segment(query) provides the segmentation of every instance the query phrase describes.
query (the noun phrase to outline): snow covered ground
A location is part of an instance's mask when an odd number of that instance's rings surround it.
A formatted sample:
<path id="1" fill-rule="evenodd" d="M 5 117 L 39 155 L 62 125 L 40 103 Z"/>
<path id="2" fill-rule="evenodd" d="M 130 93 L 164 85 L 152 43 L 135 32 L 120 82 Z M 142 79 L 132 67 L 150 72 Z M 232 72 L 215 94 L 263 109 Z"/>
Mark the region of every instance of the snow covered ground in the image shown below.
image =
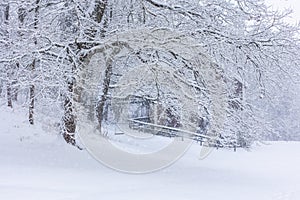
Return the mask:
<path id="1" fill-rule="evenodd" d="M 26 119 L 26 112 L 22 113 L 0 106 L 0 200 L 74 200 L 127 199 L 131 200 L 150 199 L 183 199 L 236 200 L 240 199 L 247 200 L 300 200 L 300 142 L 278 142 L 260 146 L 256 145 L 249 151 L 239 150 L 235 153 L 228 150 L 215 150 L 210 156 L 203 160 L 198 159 L 200 147 L 194 143 L 187 153 L 177 162 L 168 168 L 150 174 L 134 175 L 117 172 L 102 165 L 93 159 L 85 150 L 80 151 L 73 147 L 68 145 L 54 131 L 46 132 L 39 124 L 33 127 L 29 126 Z"/>

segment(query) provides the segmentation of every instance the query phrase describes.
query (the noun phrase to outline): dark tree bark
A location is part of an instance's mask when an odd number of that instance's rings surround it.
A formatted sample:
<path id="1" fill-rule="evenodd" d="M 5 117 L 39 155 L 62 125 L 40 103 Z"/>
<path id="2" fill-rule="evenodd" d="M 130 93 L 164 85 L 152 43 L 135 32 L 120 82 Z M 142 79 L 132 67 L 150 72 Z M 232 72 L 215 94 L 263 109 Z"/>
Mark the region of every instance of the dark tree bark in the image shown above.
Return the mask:
<path id="1" fill-rule="evenodd" d="M 108 4 L 108 0 L 95 0 L 95 4 L 94 9 L 91 14 L 91 18 L 96 22 L 100 24 L 103 20 L 104 21 L 102 30 L 100 32 L 101 36 L 104 37 L 105 29 L 107 27 L 107 23 L 108 23 L 107 19 L 104 19 L 106 9 Z M 89 39 L 93 39 L 96 37 L 97 31 L 96 29 L 95 31 L 95 27 L 89 27 L 87 30 L 86 34 L 91 38 Z"/>
<path id="2" fill-rule="evenodd" d="M 111 78 L 112 74 L 113 66 L 113 57 L 121 51 L 121 50 L 118 45 L 120 44 L 114 44 L 116 45 L 114 49 L 109 56 L 111 57 L 107 58 L 106 63 L 105 76 L 103 81 L 102 94 L 99 101 L 97 102 L 96 109 L 96 116 L 98 120 L 99 130 L 101 131 L 102 122 L 105 117 L 104 109 L 107 102 L 108 95 Z"/>
<path id="3" fill-rule="evenodd" d="M 11 82 L 10 77 L 8 72 L 7 78 L 8 76 L 7 85 L 6 83 L 7 97 L 7 103 L 8 107 L 11 107 L 12 109 L 12 93 Z M 10 7 L 8 3 L 5 8 L 4 15 L 5 22 L 3 22 L 7 25 L 9 25 L 9 17 Z M 8 31 L 7 33 L 7 37 L 9 37 Z"/>
<path id="4" fill-rule="evenodd" d="M 64 104 L 64 115 L 63 119 L 64 125 L 63 136 L 66 142 L 73 145 L 76 145 L 75 136 L 76 125 L 74 112 L 73 105 L 73 100 L 72 98 L 74 90 L 74 82 L 73 80 L 69 80 L 67 83 L 67 93 L 65 97 Z"/>
<path id="5" fill-rule="evenodd" d="M 92 17 L 97 23 L 101 23 L 104 16 L 105 11 L 108 1 L 109 0 L 95 0 L 95 8 L 93 12 L 92 13 Z"/>
<path id="6" fill-rule="evenodd" d="M 63 132 L 63 136 L 66 142 L 73 145 L 78 147 L 79 148 L 76 144 L 75 136 L 76 126 L 76 116 L 74 112 L 74 98 L 78 98 L 74 93 L 77 91 L 74 91 L 75 85 L 75 81 L 76 81 L 74 77 L 71 77 L 73 78 L 67 80 L 67 93 L 65 97 L 64 103 Z M 100 24 L 103 21 L 108 1 L 106 0 L 95 0 L 95 8 L 91 14 L 91 18 L 96 22 Z M 94 27 L 90 27 L 86 29 L 88 30 L 87 34 L 89 37 L 89 39 L 93 40 L 96 36 L 96 31 Z M 109 91 L 104 91 L 105 95 L 102 97 L 103 101 L 103 106 L 102 103 L 98 104 L 97 108 L 96 109 L 100 112 L 98 113 L 103 113 L 104 105 L 106 100 L 107 92 Z M 83 45 L 77 44 L 77 47 L 76 52 L 80 52 Z M 74 63 L 71 64 L 73 64 L 72 72 L 73 76 L 76 70 L 76 67 Z M 104 36 L 105 30 L 101 30 L 100 34 L 103 38 Z M 106 25 L 107 27 L 107 21 L 104 22 L 104 29 Z M 101 114 L 100 119 L 102 122 L 102 114 Z M 67 49 L 67 53 L 69 54 L 69 49 Z M 110 80 L 109 79 L 107 84 L 109 84 Z"/>
<path id="7" fill-rule="evenodd" d="M 8 24 L 9 17 L 9 13 L 10 7 L 8 3 L 5 8 L 4 15 L 5 19 L 5 23 Z"/>
<path id="8" fill-rule="evenodd" d="M 12 109 L 12 99 L 11 88 L 11 84 L 8 79 L 7 87 L 6 91 L 7 89 L 7 103 L 8 107 L 11 107 Z"/>
<path id="9" fill-rule="evenodd" d="M 35 87 L 36 86 L 32 85 L 30 87 L 30 93 L 29 97 L 30 95 L 29 99 L 30 97 L 29 112 L 29 122 L 32 126 L 34 123 L 34 116 L 33 118 L 34 112 L 34 100 L 35 96 L 34 91 L 35 91 Z"/>
<path id="10" fill-rule="evenodd" d="M 32 83 L 30 86 L 29 91 L 29 117 L 28 115 L 29 122 L 32 126 L 34 123 L 34 113 L 35 95 L 35 85 Z M 34 29 L 36 30 L 38 29 L 39 13 L 40 5 L 40 0 L 36 0 L 35 5 L 36 6 L 35 9 L 34 21 L 33 26 L 34 24 Z M 32 74 L 33 74 L 36 68 L 37 60 L 37 58 L 34 58 L 31 68 Z M 21 16 L 19 15 L 20 22 L 23 23 L 24 19 L 24 14 L 25 13 L 21 12 Z M 34 43 L 36 47 L 38 43 L 37 38 L 34 38 Z M 33 80 L 31 81 L 33 82 Z"/>
<path id="11" fill-rule="evenodd" d="M 96 114 L 98 121 L 99 129 L 101 132 L 102 122 L 104 118 L 104 110 L 105 104 L 107 100 L 109 88 L 112 72 L 112 63 L 108 64 L 106 69 L 105 72 L 105 76 L 104 80 L 103 85 L 102 95 L 96 106 Z"/>
<path id="12" fill-rule="evenodd" d="M 28 120 L 29 118 L 29 122 L 32 126 L 34 123 L 34 105 L 35 101 L 34 103 L 35 95 L 35 88 L 34 84 L 31 84 L 29 90 L 29 113 Z M 32 73 L 35 69 L 36 65 L 36 60 L 35 58 L 32 64 L 32 69 L 31 67 Z"/>
<path id="13" fill-rule="evenodd" d="M 3 90 L 3 80 L 0 79 L 0 98 Z"/>

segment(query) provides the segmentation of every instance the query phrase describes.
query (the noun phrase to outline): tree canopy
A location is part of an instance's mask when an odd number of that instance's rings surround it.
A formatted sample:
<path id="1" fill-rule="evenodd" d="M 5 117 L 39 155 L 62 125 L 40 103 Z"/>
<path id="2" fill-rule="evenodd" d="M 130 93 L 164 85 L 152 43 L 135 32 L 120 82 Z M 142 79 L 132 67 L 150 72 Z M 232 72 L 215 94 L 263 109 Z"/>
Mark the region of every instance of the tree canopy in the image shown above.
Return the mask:
<path id="1" fill-rule="evenodd" d="M 173 100 L 164 102 L 173 114 L 180 111 L 176 107 L 179 103 L 167 87 L 162 87 L 168 84 L 176 85 L 179 80 L 193 88 L 198 110 L 197 123 L 207 120 L 209 124 L 213 124 L 215 115 L 211 111 L 212 101 L 219 100 L 211 98 L 221 82 L 223 88 L 226 99 L 224 119 L 224 127 L 215 133 L 225 143 L 235 142 L 247 148 L 252 141 L 270 138 L 278 138 L 278 121 L 285 126 L 297 127 L 288 123 L 291 118 L 274 111 L 274 107 L 284 104 L 298 107 L 297 102 L 293 101 L 297 89 L 287 90 L 287 88 L 296 88 L 299 83 L 299 27 L 284 22 L 290 11 L 279 12 L 269 9 L 263 0 L 195 0 L 186 1 L 168 0 L 93 0 L 89 1 L 73 0 L 27 0 L 17 1 L 3 0 L 0 7 L 0 92 L 7 100 L 8 106 L 13 107 L 13 102 L 20 98 L 23 104 L 29 106 L 29 123 L 34 124 L 34 113 L 39 113 L 60 118 L 63 135 L 67 142 L 75 144 L 76 121 L 81 113 L 76 106 L 83 103 L 91 109 L 100 126 L 105 115 L 105 110 L 118 81 L 132 69 L 145 68 L 157 64 L 165 70 L 165 79 L 168 83 L 162 81 L 151 88 L 159 87 L 167 99 Z M 207 82 L 205 77 L 210 76 L 208 71 L 197 71 L 194 66 L 209 59 L 220 80 L 216 86 Z M 139 85 L 148 95 L 149 99 L 153 98 L 150 85 L 145 79 L 144 85 Z M 188 90 L 183 87 L 175 88 L 181 98 L 187 98 L 184 92 Z M 155 30 L 168 30 L 171 36 L 155 35 Z M 204 58 L 196 60 L 194 54 L 200 55 Z M 98 61 L 92 61 L 98 53 Z M 150 70 L 160 70 L 154 67 Z M 140 38 L 147 38 L 144 42 Z M 185 38 L 190 38 L 187 43 Z M 144 34 L 148 37 L 140 37 Z"/>

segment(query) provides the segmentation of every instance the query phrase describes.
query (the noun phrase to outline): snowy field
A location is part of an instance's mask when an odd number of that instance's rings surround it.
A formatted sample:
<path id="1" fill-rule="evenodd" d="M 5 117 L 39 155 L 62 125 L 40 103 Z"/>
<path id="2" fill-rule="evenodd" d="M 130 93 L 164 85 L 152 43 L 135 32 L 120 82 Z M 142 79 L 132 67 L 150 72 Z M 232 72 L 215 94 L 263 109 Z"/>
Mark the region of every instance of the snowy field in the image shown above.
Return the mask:
<path id="1" fill-rule="evenodd" d="M 93 159 L 85 150 L 80 151 L 73 147 L 68 145 L 54 132 L 44 131 L 39 124 L 33 127 L 27 125 L 26 114 L 0 107 L 0 200 L 84 200 L 117 199 L 132 200 L 149 199 L 153 200 L 166 199 L 180 199 L 234 200 L 300 200 L 300 142 L 278 142 L 265 145 L 256 145 L 249 151 L 239 150 L 235 153 L 228 150 L 214 150 L 210 156 L 203 160 L 198 159 L 201 148 L 194 143 L 187 153 L 177 162 L 168 168 L 154 173 L 139 175 L 126 174 L 114 171 L 102 165 Z"/>

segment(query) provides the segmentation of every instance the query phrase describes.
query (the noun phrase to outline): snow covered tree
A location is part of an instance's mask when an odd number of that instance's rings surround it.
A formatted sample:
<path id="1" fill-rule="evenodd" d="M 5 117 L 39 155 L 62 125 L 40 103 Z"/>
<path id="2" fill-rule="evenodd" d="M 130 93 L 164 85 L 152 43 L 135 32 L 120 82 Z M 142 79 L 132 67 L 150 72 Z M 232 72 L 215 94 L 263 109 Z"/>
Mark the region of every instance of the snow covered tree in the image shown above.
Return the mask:
<path id="1" fill-rule="evenodd" d="M 220 73 L 220 78 L 225 85 L 228 104 L 224 129 L 216 134 L 224 145 L 249 146 L 252 141 L 264 138 L 266 133 L 273 132 L 273 127 L 268 127 L 265 108 L 267 98 L 274 98 L 269 91 L 278 84 L 282 84 L 277 74 L 299 73 L 299 42 L 296 36 L 300 27 L 287 24 L 283 21 L 289 12 L 272 11 L 265 5 L 263 0 L 200 0 L 182 1 L 168 0 L 164 1 L 152 0 L 94 0 L 86 2 L 75 0 L 26 0 L 18 2 L 6 0 L 1 3 L 0 40 L 1 90 L 6 92 L 8 106 L 12 106 L 13 95 L 23 90 L 28 89 L 29 122 L 33 124 L 33 110 L 38 102 L 45 107 L 50 104 L 60 108 L 63 134 L 66 141 L 75 145 L 76 122 L 81 114 L 76 108 L 77 103 L 90 101 L 89 107 L 92 111 L 90 118 L 96 117 L 100 127 L 107 111 L 113 86 L 126 71 L 138 66 L 146 67 L 156 63 L 182 75 L 191 82 L 197 82 L 197 87 L 202 88 L 198 103 L 202 103 L 203 107 L 197 123 L 212 124 L 214 119 L 207 120 L 204 113 L 209 104 L 205 94 L 213 93 L 206 85 L 201 74 L 188 78 L 186 68 L 191 68 L 194 63 L 173 52 L 146 46 L 142 48 L 128 51 L 129 55 L 123 55 L 122 51 L 132 39 L 121 33 L 134 35 L 138 31 L 148 30 L 150 36 L 155 29 L 166 29 L 186 38 L 191 38 L 195 44 L 187 44 L 201 47 L 204 53 L 212 59 Z M 112 50 L 101 57 L 102 61 L 92 61 L 95 52 L 106 52 L 103 48 Z M 89 71 L 91 63 L 99 66 L 99 71 Z M 175 110 L 165 106 L 164 111 L 174 114 Z M 164 103 L 175 109 L 176 101 Z M 99 75 L 98 85 L 88 86 L 95 81 L 94 79 Z M 170 83 L 176 79 L 174 75 L 166 78 Z M 108 42 L 118 35 L 125 38 L 115 38 L 115 44 Z M 115 48 L 104 47 L 107 42 Z M 89 73 L 96 73 L 90 77 Z"/>

